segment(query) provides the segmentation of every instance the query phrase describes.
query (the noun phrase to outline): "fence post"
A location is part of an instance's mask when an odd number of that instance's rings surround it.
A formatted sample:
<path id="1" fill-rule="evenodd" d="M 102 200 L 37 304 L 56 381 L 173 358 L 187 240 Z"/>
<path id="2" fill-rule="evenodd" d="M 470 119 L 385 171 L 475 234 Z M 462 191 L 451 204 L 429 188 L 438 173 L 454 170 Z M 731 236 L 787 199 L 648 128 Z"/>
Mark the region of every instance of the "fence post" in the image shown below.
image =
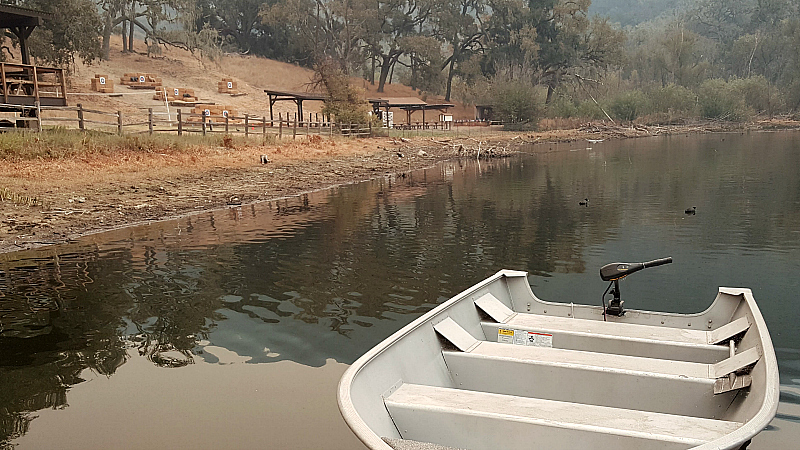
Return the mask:
<path id="1" fill-rule="evenodd" d="M 266 115 L 262 116 L 262 133 L 264 141 L 266 141 Z M 272 126 L 272 121 L 271 124 Z"/>
<path id="2" fill-rule="evenodd" d="M 296 139 L 298 122 L 298 121 L 296 114 L 294 118 L 293 131 L 293 139 Z"/>
<path id="3" fill-rule="evenodd" d="M 123 113 L 120 111 L 117 112 L 118 118 L 118 134 L 121 135 L 123 134 Z"/>
<path id="4" fill-rule="evenodd" d="M 249 135 L 249 116 L 247 113 L 244 115 L 245 131 L 245 137 L 248 137 Z"/>
<path id="5" fill-rule="evenodd" d="M 154 131 L 153 116 L 153 110 L 152 108 L 148 108 L 148 118 L 149 134 L 152 135 Z"/>
<path id="6" fill-rule="evenodd" d="M 329 133 L 329 137 L 332 138 L 333 134 L 334 123 L 330 120 L 330 116 L 328 116 Z"/>
<path id="7" fill-rule="evenodd" d="M 80 104 L 77 104 L 78 112 L 77 110 L 79 129 L 81 130 L 85 130 L 85 126 L 83 110 L 82 104 L 78 103 Z"/>
<path id="8" fill-rule="evenodd" d="M 182 134 L 182 110 L 178 108 L 177 113 L 177 132 L 180 137 Z"/>
<path id="9" fill-rule="evenodd" d="M 41 133 L 42 131 L 42 126 L 41 109 L 41 105 L 39 100 L 36 100 L 35 102 L 37 122 L 37 131 Z"/>
<path id="10" fill-rule="evenodd" d="M 207 117 L 203 111 L 202 116 L 202 135 L 205 136 L 206 136 L 206 119 Z"/>
<path id="11" fill-rule="evenodd" d="M 229 115 L 225 115 L 224 117 L 225 121 L 225 133 L 228 134 L 229 130 Z"/>
<path id="12" fill-rule="evenodd" d="M 281 119 L 279 122 L 279 139 L 282 139 L 283 126 L 283 122 Z"/>
<path id="13" fill-rule="evenodd" d="M 372 137 L 373 135 L 373 131 L 372 120 L 370 120 L 369 123 L 369 136 Z"/>

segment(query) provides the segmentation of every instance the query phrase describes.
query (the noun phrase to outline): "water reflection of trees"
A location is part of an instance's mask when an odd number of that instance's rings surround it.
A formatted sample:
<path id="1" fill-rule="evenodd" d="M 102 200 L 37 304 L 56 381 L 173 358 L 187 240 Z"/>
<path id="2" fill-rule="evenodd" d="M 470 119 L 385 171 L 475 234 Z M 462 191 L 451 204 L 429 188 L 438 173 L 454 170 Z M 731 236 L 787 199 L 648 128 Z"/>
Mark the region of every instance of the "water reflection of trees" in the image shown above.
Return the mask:
<path id="1" fill-rule="evenodd" d="M 131 347 L 161 367 L 177 367 L 193 362 L 192 349 L 196 347 L 198 339 L 206 335 L 220 305 L 220 293 L 226 279 L 225 247 L 214 252 L 221 258 L 197 257 L 197 252 L 132 246 L 104 254 L 89 251 L 78 254 L 55 255 L 19 261 L 0 267 L 0 400 L 0 443 L 9 441 L 25 433 L 32 418 L 31 413 L 39 409 L 67 407 L 66 392 L 72 386 L 83 381 L 79 375 L 87 369 L 109 377 L 125 362 Z"/>

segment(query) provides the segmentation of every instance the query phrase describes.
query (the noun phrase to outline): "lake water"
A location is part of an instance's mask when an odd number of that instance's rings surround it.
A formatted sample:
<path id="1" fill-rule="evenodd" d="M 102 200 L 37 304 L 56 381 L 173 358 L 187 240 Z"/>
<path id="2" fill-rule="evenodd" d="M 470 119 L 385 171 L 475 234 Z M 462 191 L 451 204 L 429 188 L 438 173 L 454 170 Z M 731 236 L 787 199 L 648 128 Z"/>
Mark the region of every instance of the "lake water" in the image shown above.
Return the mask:
<path id="1" fill-rule="evenodd" d="M 616 261 L 638 262 L 672 255 L 675 263 L 635 274 L 621 284 L 626 307 L 689 313 L 706 309 L 720 286 L 751 287 L 769 327 L 779 360 L 782 398 L 777 418 L 753 442 L 750 449 L 795 448 L 800 439 L 800 195 L 800 133 L 784 132 L 661 137 L 590 144 L 586 142 L 535 147 L 549 151 L 487 162 L 454 161 L 404 177 L 394 176 L 302 196 L 89 236 L 75 243 L 0 256 L 0 448 L 231 448 L 363 449 L 340 419 L 335 398 L 336 383 L 348 364 L 388 335 L 455 294 L 503 268 L 526 270 L 534 292 L 545 300 L 598 304 L 605 285 L 597 272 L 603 264 Z M 688 206 L 697 206 L 696 216 L 683 213 Z M 588 197 L 587 208 L 577 203 Z"/>

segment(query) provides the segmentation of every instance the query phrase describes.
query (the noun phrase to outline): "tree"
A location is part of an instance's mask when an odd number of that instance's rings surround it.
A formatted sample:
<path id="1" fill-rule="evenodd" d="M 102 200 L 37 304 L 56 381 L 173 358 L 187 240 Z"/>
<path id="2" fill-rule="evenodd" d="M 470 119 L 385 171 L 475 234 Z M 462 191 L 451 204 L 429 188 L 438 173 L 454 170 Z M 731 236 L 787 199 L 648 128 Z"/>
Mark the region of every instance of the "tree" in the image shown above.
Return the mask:
<path id="1" fill-rule="evenodd" d="M 452 81 L 460 63 L 470 58 L 474 53 L 484 51 L 483 40 L 485 36 L 485 30 L 483 24 L 488 4 L 483 0 L 448 0 L 441 2 L 436 15 L 436 22 L 437 32 L 441 39 L 449 46 L 449 56 L 443 61 L 442 70 L 447 70 L 446 81 L 445 100 L 449 102 L 452 92 Z"/>
<path id="2" fill-rule="evenodd" d="M 45 20 L 43 25 L 35 29 L 28 41 L 28 45 L 32 56 L 47 63 L 58 65 L 67 65 L 73 63 L 76 54 L 85 61 L 89 62 L 100 57 L 101 51 L 101 45 L 99 31 L 101 27 L 100 17 L 93 1 L 89 0 L 65 0 L 61 1 L 47 0 L 27 0 L 21 6 L 37 10 L 53 13 L 52 18 Z"/>
<path id="3" fill-rule="evenodd" d="M 401 56 L 407 53 L 412 47 L 404 47 L 404 44 L 413 46 L 416 51 L 420 49 L 415 45 L 419 42 L 408 38 L 422 35 L 424 26 L 431 15 L 433 3 L 429 0 L 379 0 L 368 4 L 365 18 L 363 39 L 366 52 L 373 61 L 377 61 L 379 72 L 378 92 L 383 92 L 391 71 L 398 62 Z M 417 54 L 422 55 L 422 51 Z"/>

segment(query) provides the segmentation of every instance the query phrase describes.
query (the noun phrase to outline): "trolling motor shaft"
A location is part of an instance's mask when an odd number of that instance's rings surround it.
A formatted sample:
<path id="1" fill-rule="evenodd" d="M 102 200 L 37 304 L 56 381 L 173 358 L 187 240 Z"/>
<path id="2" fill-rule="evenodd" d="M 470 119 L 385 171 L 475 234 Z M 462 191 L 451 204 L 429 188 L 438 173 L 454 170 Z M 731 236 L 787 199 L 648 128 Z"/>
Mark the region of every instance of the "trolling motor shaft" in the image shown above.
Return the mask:
<path id="1" fill-rule="evenodd" d="M 624 301 L 621 301 L 620 297 L 619 280 L 633 273 L 646 268 L 653 267 L 674 262 L 671 257 L 667 257 L 647 262 L 639 263 L 612 263 L 601 267 L 600 272 L 601 279 L 604 281 L 611 281 L 603 296 L 604 320 L 606 315 L 621 316 L 625 313 L 623 306 Z M 613 297 L 608 306 L 605 305 L 605 297 L 609 292 Z"/>

